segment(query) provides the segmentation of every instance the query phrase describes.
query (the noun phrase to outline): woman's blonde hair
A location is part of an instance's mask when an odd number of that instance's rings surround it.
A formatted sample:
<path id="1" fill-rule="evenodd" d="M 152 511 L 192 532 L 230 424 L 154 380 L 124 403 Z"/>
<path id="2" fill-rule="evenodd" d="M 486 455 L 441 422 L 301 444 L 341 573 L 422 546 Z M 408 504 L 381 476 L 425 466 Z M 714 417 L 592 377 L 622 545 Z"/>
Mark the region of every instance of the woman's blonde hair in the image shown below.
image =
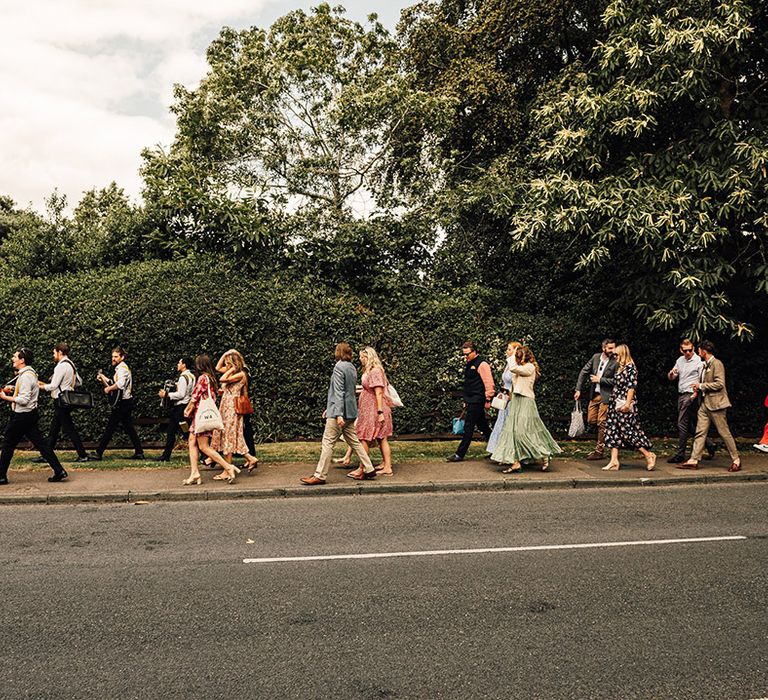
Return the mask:
<path id="1" fill-rule="evenodd" d="M 522 347 L 521 343 L 517 341 L 509 341 L 506 347 L 508 348 L 511 347 L 516 350 L 517 348 Z"/>
<path id="2" fill-rule="evenodd" d="M 530 348 L 522 345 L 516 349 L 515 358 L 518 366 L 526 364 L 530 362 L 534 365 L 536 378 L 541 377 L 541 370 Z"/>
<path id="3" fill-rule="evenodd" d="M 365 355 L 367 359 L 367 363 L 363 369 L 364 374 L 368 373 L 373 369 L 378 367 L 384 371 L 383 365 L 375 349 L 369 346 L 362 349 L 360 353 Z"/>
<path id="4" fill-rule="evenodd" d="M 243 372 L 247 375 L 249 374 L 249 370 L 241 353 L 235 349 L 231 349 L 226 355 L 225 361 L 228 361 L 237 372 Z"/>
<path id="5" fill-rule="evenodd" d="M 618 366 L 617 373 L 621 372 L 630 364 L 634 364 L 633 358 L 632 358 L 629 347 L 625 344 L 620 344 L 615 348 L 614 353 L 617 359 Z"/>

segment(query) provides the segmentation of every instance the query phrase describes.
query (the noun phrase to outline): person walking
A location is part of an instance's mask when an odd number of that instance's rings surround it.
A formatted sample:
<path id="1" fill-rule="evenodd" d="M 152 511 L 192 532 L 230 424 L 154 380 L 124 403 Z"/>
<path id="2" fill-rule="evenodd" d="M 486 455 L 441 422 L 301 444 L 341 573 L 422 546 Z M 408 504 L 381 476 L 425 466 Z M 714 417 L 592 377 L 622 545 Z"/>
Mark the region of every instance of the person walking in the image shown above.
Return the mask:
<path id="1" fill-rule="evenodd" d="M 128 459 L 144 460 L 143 449 L 138 435 L 132 421 L 132 415 L 134 404 L 132 374 L 126 362 L 126 352 L 121 346 L 115 346 L 111 354 L 111 361 L 114 368 L 114 374 L 111 380 L 99 370 L 97 377 L 104 386 L 104 391 L 110 400 L 111 410 L 107 426 L 95 452 L 88 456 L 90 460 L 101 461 L 112 437 L 118 426 L 122 425 L 134 448 L 134 454 Z"/>
<path id="2" fill-rule="evenodd" d="M 594 355 L 584 366 L 578 376 L 574 396 L 574 401 L 579 401 L 584 387 L 589 381 L 590 387 L 588 395 L 587 424 L 597 425 L 597 439 L 595 449 L 585 458 L 590 461 L 604 459 L 606 421 L 610 398 L 614 385 L 614 377 L 616 370 L 616 361 L 613 356 L 616 345 L 613 339 L 607 338 L 602 341 L 602 351 Z"/>
<path id="3" fill-rule="evenodd" d="M 724 364 L 715 355 L 715 346 L 710 340 L 703 340 L 699 346 L 699 353 L 703 362 L 700 379 L 692 384 L 694 392 L 702 397 L 698 412 L 696 434 L 691 455 L 688 461 L 677 465 L 678 469 L 696 469 L 703 454 L 710 425 L 713 424 L 723 440 L 731 458 L 730 472 L 741 471 L 741 461 L 736 444 L 727 423 L 727 410 L 732 405 L 728 397 Z"/>
<path id="4" fill-rule="evenodd" d="M 38 407 L 39 387 L 37 374 L 32 366 L 33 354 L 29 348 L 21 347 L 14 354 L 12 358 L 13 367 L 17 374 L 15 383 L 4 388 L 0 393 L 0 399 L 11 404 L 11 416 L 6 426 L 0 456 L 0 486 L 9 484 L 7 475 L 16 447 L 25 438 L 30 441 L 53 470 L 55 474 L 48 478 L 48 482 L 61 482 L 68 478 L 68 474 L 39 430 L 39 418 Z"/>
<path id="5" fill-rule="evenodd" d="M 347 342 L 338 343 L 335 349 L 336 363 L 333 370 L 328 391 L 326 408 L 323 414 L 325 425 L 322 441 L 321 454 L 314 475 L 307 477 L 303 477 L 299 480 L 308 486 L 325 485 L 334 447 L 342 435 L 357 456 L 362 467 L 362 473 L 352 477 L 359 480 L 375 479 L 376 472 L 366 451 L 357 436 L 354 423 L 358 415 L 358 407 L 355 395 L 355 388 L 357 380 L 357 372 L 351 361 L 353 356 L 352 348 Z"/>
<path id="6" fill-rule="evenodd" d="M 210 442 L 212 435 L 212 431 L 202 431 L 198 432 L 196 424 L 197 413 L 201 401 L 205 398 L 216 400 L 218 388 L 212 363 L 208 355 L 198 355 L 195 360 L 195 371 L 196 379 L 190 400 L 186 406 L 184 414 L 190 421 L 190 428 L 188 441 L 190 461 L 190 476 L 183 481 L 183 485 L 201 485 L 202 479 L 199 468 L 199 456 L 201 451 L 225 471 L 212 477 L 215 480 L 225 480 L 230 484 L 234 483 L 237 474 L 240 470 L 229 463 L 215 450 L 211 447 Z"/>
<path id="7" fill-rule="evenodd" d="M 540 368 L 530 348 L 526 346 L 521 346 L 515 349 L 515 363 L 510 366 L 510 371 L 513 375 L 513 386 L 508 407 L 508 414 L 496 447 L 491 457 L 493 461 L 510 466 L 503 469 L 503 473 L 516 473 L 522 470 L 521 462 L 525 459 L 544 459 L 543 470 L 547 471 L 551 465 L 551 455 L 563 452 L 542 421 L 535 401 L 534 384 L 540 376 Z"/>
<path id="8" fill-rule="evenodd" d="M 53 358 L 56 363 L 51 381 L 47 383 L 39 381 L 38 385 L 41 390 L 51 393 L 53 401 L 53 413 L 48 440 L 50 450 L 55 450 L 61 430 L 69 438 L 77 453 L 76 463 L 84 463 L 90 461 L 81 439 L 72 419 L 72 408 L 61 403 L 60 398 L 62 391 L 72 390 L 82 385 L 82 381 L 73 362 L 69 358 L 69 347 L 67 343 L 61 342 L 55 345 L 53 349 Z M 31 460 L 35 463 L 43 463 L 47 460 L 42 456 Z"/>
<path id="9" fill-rule="evenodd" d="M 668 372 L 669 381 L 677 381 L 678 387 L 678 430 L 679 440 L 676 453 L 667 459 L 667 463 L 680 463 L 685 461 L 688 438 L 695 436 L 699 401 L 694 393 L 693 384 L 699 381 L 701 373 L 702 362 L 701 358 L 695 351 L 693 342 L 688 338 L 684 338 L 680 344 L 680 354 L 673 368 Z M 706 446 L 710 459 L 715 455 L 715 443 L 708 438 Z"/>
<path id="10" fill-rule="evenodd" d="M 186 356 L 179 359 L 176 370 L 180 373 L 177 380 L 175 391 L 166 392 L 163 388 L 158 393 L 161 399 L 167 398 L 171 403 L 166 439 L 164 450 L 158 461 L 163 462 L 169 462 L 176 443 L 176 436 L 184 419 L 184 412 L 191 398 L 195 380 L 193 372 L 194 362 L 191 357 Z"/>
<path id="11" fill-rule="evenodd" d="M 478 355 L 475 343 L 467 340 L 463 345 L 462 350 L 465 361 L 463 392 L 465 419 L 463 437 L 455 453 L 447 458 L 446 462 L 459 462 L 463 460 L 469 448 L 474 435 L 475 427 L 479 428 L 487 442 L 490 438 L 491 432 L 486 415 L 486 411 L 490 406 L 490 402 L 494 395 L 494 382 L 489 364 Z"/>
<path id="12" fill-rule="evenodd" d="M 258 466 L 258 459 L 251 454 L 244 438 L 243 422 L 243 415 L 238 413 L 236 409 L 236 399 L 242 395 L 248 393 L 248 376 L 246 372 L 244 359 L 241 353 L 233 348 L 224 353 L 217 364 L 217 371 L 223 372 L 218 380 L 223 389 L 220 402 L 220 411 L 224 428 L 220 431 L 214 431 L 211 445 L 213 449 L 223 454 L 225 460 L 231 463 L 234 452 L 245 457 L 247 468 L 249 473 Z"/>
<path id="13" fill-rule="evenodd" d="M 637 449 L 645 457 L 647 471 L 655 470 L 656 456 L 651 450 L 652 444 L 641 428 L 638 417 L 637 387 L 638 383 L 638 374 L 637 369 L 627 345 L 621 344 L 615 348 L 617 367 L 606 419 L 605 434 L 605 444 L 611 451 L 610 462 L 601 469 L 607 471 L 620 470 L 619 449 Z"/>
<path id="14" fill-rule="evenodd" d="M 516 364 L 515 355 L 517 348 L 522 347 L 520 342 L 512 341 L 508 343 L 506 350 L 506 365 L 501 377 L 503 389 L 509 397 L 512 391 L 514 375 L 510 368 Z M 495 423 L 486 447 L 487 457 L 492 459 L 492 454 L 495 450 L 509 412 L 510 405 L 509 400 L 504 410 L 499 410 Z"/>
<path id="15" fill-rule="evenodd" d="M 366 452 L 370 456 L 370 445 L 378 441 L 382 456 L 381 467 L 375 470 L 382 476 L 393 476 L 391 450 L 388 439 L 393 433 L 392 410 L 387 394 L 388 383 L 382 363 L 374 348 L 366 347 L 360 352 L 359 357 L 363 371 L 361 380 L 362 388 L 358 400 L 358 415 L 355 425 L 356 433 Z M 353 478 L 360 478 L 364 474 L 361 466 L 347 474 Z"/>

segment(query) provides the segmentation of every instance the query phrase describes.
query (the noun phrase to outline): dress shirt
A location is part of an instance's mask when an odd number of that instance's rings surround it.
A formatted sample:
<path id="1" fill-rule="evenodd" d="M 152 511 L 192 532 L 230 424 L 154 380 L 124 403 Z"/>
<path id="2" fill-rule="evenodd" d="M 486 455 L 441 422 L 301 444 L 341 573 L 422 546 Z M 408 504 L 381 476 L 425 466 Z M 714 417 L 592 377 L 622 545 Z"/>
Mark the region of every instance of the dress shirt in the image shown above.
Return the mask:
<path id="1" fill-rule="evenodd" d="M 608 362 L 610 358 L 606 358 L 603 352 L 600 358 L 600 360 L 596 374 L 598 379 L 602 378 L 603 373 Z M 600 394 L 601 390 L 600 383 L 599 380 L 594 386 L 594 394 Z"/>
<path id="2" fill-rule="evenodd" d="M 169 392 L 168 397 L 176 405 L 187 405 L 191 398 L 195 380 L 194 376 L 191 371 L 185 370 L 178 379 L 175 391 Z"/>
<path id="3" fill-rule="evenodd" d="M 15 401 L 12 405 L 12 411 L 19 413 L 25 413 L 35 411 L 37 408 L 39 392 L 38 376 L 35 370 L 31 367 L 23 367 L 18 374 L 14 391 L 14 397 Z"/>
<path id="4" fill-rule="evenodd" d="M 688 360 L 684 356 L 680 356 L 675 363 L 675 369 L 678 373 L 678 392 L 681 394 L 693 393 L 692 383 L 701 382 L 703 361 L 700 356 L 694 354 Z"/>
<path id="5" fill-rule="evenodd" d="M 55 368 L 50 382 L 44 385 L 45 391 L 52 392 L 52 399 L 57 399 L 63 390 L 71 390 L 75 388 L 77 381 L 74 365 L 66 357 L 58 362 Z"/>
<path id="6" fill-rule="evenodd" d="M 123 391 L 122 399 L 125 400 L 132 398 L 132 376 L 130 370 L 124 362 L 120 362 L 115 368 L 113 380 L 119 389 Z"/>

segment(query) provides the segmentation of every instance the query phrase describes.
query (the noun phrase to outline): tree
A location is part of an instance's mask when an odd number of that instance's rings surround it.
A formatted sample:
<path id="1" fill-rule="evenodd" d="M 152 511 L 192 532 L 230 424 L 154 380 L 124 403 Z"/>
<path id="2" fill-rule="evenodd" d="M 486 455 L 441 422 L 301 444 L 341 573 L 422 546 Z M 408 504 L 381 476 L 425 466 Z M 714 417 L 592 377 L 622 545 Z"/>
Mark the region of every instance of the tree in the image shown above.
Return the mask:
<path id="1" fill-rule="evenodd" d="M 753 333 L 749 310 L 740 303 L 768 293 L 767 227 L 768 215 L 768 9 L 758 0 L 662 0 L 650 11 L 643 3 L 611 0 L 603 16 L 607 38 L 597 45 L 591 61 L 575 63 L 542 94 L 536 110 L 532 174 L 524 189 L 509 193 L 507 209 L 513 213 L 512 237 L 519 249 L 532 248 L 552 240 L 559 249 L 574 245 L 580 250 L 578 268 L 613 271 L 618 300 L 635 311 L 652 328 L 688 330 L 695 338 L 712 331 L 729 332 L 744 339 Z"/>

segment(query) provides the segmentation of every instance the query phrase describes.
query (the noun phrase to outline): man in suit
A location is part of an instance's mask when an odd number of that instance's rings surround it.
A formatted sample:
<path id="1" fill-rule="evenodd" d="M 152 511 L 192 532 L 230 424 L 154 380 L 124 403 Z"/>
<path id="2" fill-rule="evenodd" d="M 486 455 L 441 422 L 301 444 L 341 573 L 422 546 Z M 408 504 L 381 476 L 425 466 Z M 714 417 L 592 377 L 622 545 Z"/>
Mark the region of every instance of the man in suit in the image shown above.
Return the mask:
<path id="1" fill-rule="evenodd" d="M 358 415 L 358 406 L 355 389 L 357 382 L 357 371 L 351 362 L 353 355 L 351 346 L 347 343 L 339 343 L 335 350 L 336 364 L 333 371 L 327 396 L 327 405 L 323 415 L 326 422 L 322 442 L 321 456 L 314 474 L 309 477 L 303 477 L 299 480 L 307 486 L 325 485 L 334 447 L 342 436 L 357 456 L 363 471 L 359 475 L 347 474 L 352 478 L 360 480 L 375 479 L 376 472 L 367 453 L 356 434 L 354 422 Z"/>
<path id="2" fill-rule="evenodd" d="M 588 404 L 587 411 L 587 423 L 597 426 L 597 440 L 595 448 L 585 459 L 592 461 L 603 460 L 605 447 L 605 431 L 608 409 L 608 405 L 615 381 L 617 363 L 613 354 L 617 345 L 613 339 L 607 338 L 602 341 L 602 352 L 595 354 L 582 368 L 578 376 L 574 396 L 574 401 L 580 401 L 583 387 L 589 382 Z"/>
<path id="3" fill-rule="evenodd" d="M 486 441 L 490 440 L 491 429 L 488 423 L 486 412 L 495 393 L 494 382 L 489 364 L 478 355 L 476 346 L 473 341 L 468 341 L 463 344 L 462 352 L 465 360 L 463 394 L 465 417 L 464 435 L 455 453 L 447 458 L 447 462 L 459 462 L 463 460 L 471 444 L 475 430 L 475 426 L 479 428 Z"/>
<path id="4" fill-rule="evenodd" d="M 712 423 L 723 440 L 731 458 L 731 465 L 727 471 L 736 472 L 741 469 L 741 462 L 735 441 L 728 426 L 726 414 L 731 405 L 726 388 L 725 368 L 721 360 L 715 357 L 715 348 L 712 342 L 705 340 L 699 345 L 699 354 L 703 361 L 700 380 L 692 385 L 694 392 L 702 397 L 697 416 L 697 428 L 691 456 L 687 462 L 677 465 L 678 469 L 697 469 L 703 454 L 710 425 Z"/>

